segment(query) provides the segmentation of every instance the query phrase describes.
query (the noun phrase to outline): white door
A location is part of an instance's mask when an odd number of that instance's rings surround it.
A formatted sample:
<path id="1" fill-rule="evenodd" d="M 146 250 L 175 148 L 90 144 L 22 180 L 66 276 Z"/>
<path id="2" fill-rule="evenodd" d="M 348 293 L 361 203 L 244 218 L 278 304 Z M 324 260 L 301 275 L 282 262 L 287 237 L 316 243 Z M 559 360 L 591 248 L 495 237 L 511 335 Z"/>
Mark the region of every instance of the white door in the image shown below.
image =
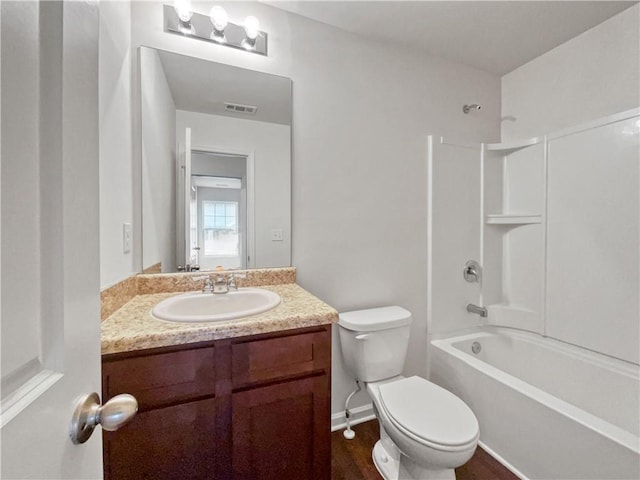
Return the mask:
<path id="1" fill-rule="evenodd" d="M 196 235 L 192 228 L 195 219 L 191 216 L 195 214 L 194 205 L 196 196 L 191 184 L 191 166 L 192 162 L 191 157 L 192 153 L 191 134 L 191 129 L 187 126 L 184 133 L 183 141 L 179 142 L 178 149 L 178 166 L 176 179 L 177 183 L 176 194 L 177 201 L 176 210 L 176 220 L 177 230 L 176 234 L 177 256 L 177 263 L 180 265 L 190 265 L 193 263 L 198 263 L 198 250 L 194 250 L 197 240 Z"/>
<path id="2" fill-rule="evenodd" d="M 193 247 L 191 251 L 197 254 L 201 270 L 209 270 L 221 265 L 224 269 L 247 268 L 255 265 L 254 178 L 254 152 L 242 151 L 226 146 L 196 145 L 191 144 L 191 179 L 190 186 L 192 194 L 191 201 L 191 220 L 190 233 Z M 221 201 L 230 201 L 237 204 L 239 208 L 236 212 L 236 223 L 237 232 L 215 232 L 216 237 L 220 233 L 224 234 L 225 248 L 216 252 L 212 250 L 211 237 L 205 242 L 203 229 L 211 229 L 207 234 L 212 235 L 211 224 L 205 227 L 202 200 L 216 201 L 216 198 L 207 192 L 209 188 L 218 189 L 237 190 L 233 192 L 222 193 Z M 237 247 L 233 253 L 227 248 L 233 236 L 237 237 Z M 207 216 L 210 221 L 219 215 L 212 215 L 208 211 Z M 230 217 L 226 210 L 224 217 Z M 214 231 L 221 226 L 213 226 Z"/>
<path id="3" fill-rule="evenodd" d="M 98 203 L 98 41 L 99 11 L 97 2 L 1 2 L 1 159 L 1 318 L 2 365 L 1 458 L 0 477 L 53 479 L 102 478 L 101 436 L 99 428 L 86 444 L 74 445 L 69 438 L 69 425 L 77 399 L 90 392 L 100 392 L 100 337 Z"/>
<path id="4" fill-rule="evenodd" d="M 188 126 L 185 130 L 184 176 L 183 182 L 185 195 L 184 199 L 185 203 L 185 244 L 186 250 L 185 252 L 186 264 L 198 264 L 197 235 L 191 228 L 193 224 L 193 216 L 196 215 L 196 209 L 194 208 L 196 193 L 192 187 L 191 182 L 192 161 L 191 158 L 192 153 L 191 130 Z"/>
<path id="5" fill-rule="evenodd" d="M 199 177 L 193 176 L 192 183 L 198 185 L 196 189 L 197 197 L 197 222 L 196 226 L 199 250 L 200 266 L 202 270 L 215 270 L 219 265 L 226 270 L 246 268 L 242 260 L 246 257 L 245 234 L 245 208 L 243 200 L 241 179 L 233 178 L 207 177 Z"/>

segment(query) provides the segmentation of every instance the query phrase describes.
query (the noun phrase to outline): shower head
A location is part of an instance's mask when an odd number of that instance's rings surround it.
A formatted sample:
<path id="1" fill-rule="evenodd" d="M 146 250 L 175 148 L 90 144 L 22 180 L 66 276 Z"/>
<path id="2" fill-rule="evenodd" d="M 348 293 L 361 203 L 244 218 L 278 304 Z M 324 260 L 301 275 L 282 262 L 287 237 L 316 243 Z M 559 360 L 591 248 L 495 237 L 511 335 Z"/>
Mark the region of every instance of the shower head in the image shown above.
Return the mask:
<path id="1" fill-rule="evenodd" d="M 468 114 L 471 110 L 475 109 L 476 110 L 480 110 L 481 108 L 481 106 L 477 104 L 471 104 L 469 105 L 464 105 L 462 111 L 463 109 L 463 113 Z"/>

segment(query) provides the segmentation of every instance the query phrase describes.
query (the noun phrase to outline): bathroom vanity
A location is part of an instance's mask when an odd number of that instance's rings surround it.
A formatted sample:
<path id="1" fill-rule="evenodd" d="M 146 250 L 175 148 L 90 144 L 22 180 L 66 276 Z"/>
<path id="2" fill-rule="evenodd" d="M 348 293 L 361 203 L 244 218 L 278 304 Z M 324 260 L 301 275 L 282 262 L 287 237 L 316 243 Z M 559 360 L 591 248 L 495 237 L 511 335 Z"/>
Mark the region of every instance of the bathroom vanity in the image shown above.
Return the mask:
<path id="1" fill-rule="evenodd" d="M 330 455 L 330 410 L 331 324 L 337 320 L 337 312 L 295 284 L 267 286 L 281 296 L 283 303 L 268 312 L 229 322 L 182 325 L 155 320 L 149 313 L 151 304 L 174 293 L 139 295 L 103 322 L 103 402 L 120 393 L 130 393 L 139 401 L 139 411 L 132 421 L 116 432 L 103 432 L 105 479 L 112 480 L 155 478 L 159 479 L 283 479 L 329 479 L 331 470 Z"/>

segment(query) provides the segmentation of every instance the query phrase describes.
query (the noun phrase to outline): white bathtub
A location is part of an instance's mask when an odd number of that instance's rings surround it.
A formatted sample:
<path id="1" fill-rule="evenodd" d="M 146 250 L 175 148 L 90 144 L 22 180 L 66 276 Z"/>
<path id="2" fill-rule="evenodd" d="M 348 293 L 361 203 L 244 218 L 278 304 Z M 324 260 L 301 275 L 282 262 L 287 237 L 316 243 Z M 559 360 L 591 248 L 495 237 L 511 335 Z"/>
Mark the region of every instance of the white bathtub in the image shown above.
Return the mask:
<path id="1" fill-rule="evenodd" d="M 522 478 L 558 480 L 572 479 L 585 480 L 640 479 L 640 370 L 638 366 L 533 334 L 510 329 L 489 328 L 477 333 L 432 341 L 430 379 L 458 395 L 471 407 L 480 422 L 480 444 Z M 472 352 L 473 342 L 478 342 L 482 349 L 477 355 Z"/>

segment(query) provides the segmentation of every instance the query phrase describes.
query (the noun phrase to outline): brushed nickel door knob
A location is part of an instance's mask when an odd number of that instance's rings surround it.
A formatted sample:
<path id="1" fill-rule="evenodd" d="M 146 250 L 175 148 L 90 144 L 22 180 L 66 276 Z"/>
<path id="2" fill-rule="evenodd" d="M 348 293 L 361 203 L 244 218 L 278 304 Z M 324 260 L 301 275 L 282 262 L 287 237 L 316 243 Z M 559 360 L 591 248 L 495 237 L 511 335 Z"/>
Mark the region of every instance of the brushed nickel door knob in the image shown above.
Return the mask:
<path id="1" fill-rule="evenodd" d="M 80 444 L 86 442 L 90 437 L 94 429 L 97 425 L 101 425 L 104 430 L 113 431 L 118 429 L 130 421 L 135 415 L 138 409 L 138 404 L 136 399 L 132 395 L 126 394 L 121 394 L 112 398 L 103 405 L 100 405 L 100 398 L 98 394 L 94 392 L 81 398 L 77 404 L 72 417 L 70 432 L 71 441 L 75 444 Z"/>

